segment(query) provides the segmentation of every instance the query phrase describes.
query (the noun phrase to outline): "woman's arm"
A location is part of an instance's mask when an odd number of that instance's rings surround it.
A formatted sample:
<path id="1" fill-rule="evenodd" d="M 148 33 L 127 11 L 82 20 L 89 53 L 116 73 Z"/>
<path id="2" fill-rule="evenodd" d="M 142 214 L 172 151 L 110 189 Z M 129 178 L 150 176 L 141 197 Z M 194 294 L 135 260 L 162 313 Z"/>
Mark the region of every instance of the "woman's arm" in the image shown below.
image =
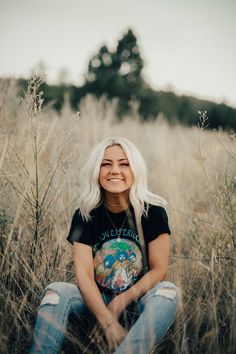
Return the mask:
<path id="1" fill-rule="evenodd" d="M 109 324 L 115 320 L 114 316 L 112 314 L 108 309 L 103 300 L 97 285 L 94 279 L 94 272 L 93 263 L 92 248 L 88 245 L 74 241 L 73 246 L 73 260 L 74 264 L 77 283 L 86 304 L 95 316 L 99 323 L 104 328 Z"/>
<path id="2" fill-rule="evenodd" d="M 132 302 L 136 300 L 145 294 L 149 290 L 158 282 L 164 280 L 166 276 L 168 267 L 169 247 L 169 234 L 162 234 L 158 237 L 152 241 L 148 244 L 149 263 L 150 269 L 145 275 L 130 288 L 114 298 L 108 306 L 109 309 L 117 319 L 118 319 L 123 310 Z"/>
<path id="3" fill-rule="evenodd" d="M 99 329 L 96 323 L 90 334 L 93 337 L 99 342 L 102 334 L 104 334 L 108 344 L 110 350 L 114 350 L 121 342 L 124 338 L 126 334 L 126 330 L 121 326 L 117 319 L 112 313 L 105 304 L 103 300 L 97 285 L 94 279 L 94 271 L 92 251 L 91 247 L 82 243 L 74 242 L 73 245 L 73 258 L 77 282 L 82 295 L 85 302 L 88 307 L 96 318 L 98 323 L 104 331 L 100 335 L 100 327 Z"/>

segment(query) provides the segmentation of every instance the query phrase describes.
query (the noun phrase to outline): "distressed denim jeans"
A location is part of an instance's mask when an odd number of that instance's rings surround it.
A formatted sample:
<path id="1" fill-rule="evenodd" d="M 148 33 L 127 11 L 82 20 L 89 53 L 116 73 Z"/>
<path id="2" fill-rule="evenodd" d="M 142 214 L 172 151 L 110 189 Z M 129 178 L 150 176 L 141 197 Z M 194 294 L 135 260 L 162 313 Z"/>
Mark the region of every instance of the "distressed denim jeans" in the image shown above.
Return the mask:
<path id="1" fill-rule="evenodd" d="M 168 281 L 163 281 L 158 283 L 136 302 L 128 306 L 125 315 L 135 318 L 126 336 L 119 346 L 115 350 L 114 354 L 122 354 L 126 353 L 133 354 L 148 354 L 153 348 L 159 344 L 161 339 L 167 331 L 175 319 L 177 307 L 179 300 L 179 292 L 177 287 L 172 283 Z M 70 314 L 83 318 L 91 316 L 91 320 L 94 318 L 89 311 L 86 306 L 78 287 L 74 284 L 62 282 L 56 282 L 47 286 L 40 304 L 34 330 L 32 346 L 30 350 L 30 354 L 35 354 L 42 353 L 47 354 L 60 353 L 64 340 Z M 105 303 L 108 304 L 112 299 L 111 295 L 104 293 L 102 295 Z"/>

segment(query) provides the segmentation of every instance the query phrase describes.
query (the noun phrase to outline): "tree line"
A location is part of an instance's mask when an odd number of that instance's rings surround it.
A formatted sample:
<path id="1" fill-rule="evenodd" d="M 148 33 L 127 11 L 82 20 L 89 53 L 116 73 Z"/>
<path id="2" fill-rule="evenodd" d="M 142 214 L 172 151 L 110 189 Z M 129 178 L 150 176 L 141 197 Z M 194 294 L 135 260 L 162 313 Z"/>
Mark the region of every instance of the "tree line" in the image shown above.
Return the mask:
<path id="1" fill-rule="evenodd" d="M 180 122 L 187 125 L 194 125 L 198 124 L 198 111 L 207 111 L 209 128 L 236 129 L 236 109 L 233 108 L 223 103 L 219 104 L 210 101 L 198 99 L 194 97 L 184 95 L 180 96 L 171 91 L 155 91 L 144 79 L 142 73 L 144 66 L 144 61 L 141 55 L 136 36 L 130 28 L 118 42 L 115 50 L 111 50 L 104 44 L 95 55 L 90 59 L 85 77 L 85 83 L 81 86 L 77 86 L 68 84 L 52 85 L 44 83 L 41 89 L 43 90 L 46 104 L 53 100 L 55 109 L 60 110 L 63 105 L 65 96 L 69 97 L 71 106 L 76 110 L 81 99 L 88 94 L 93 94 L 99 97 L 106 95 L 108 99 L 118 98 L 118 109 L 117 113 L 120 119 L 131 111 L 134 102 L 138 103 L 138 110 L 141 117 L 145 120 L 155 119 L 159 114 L 163 114 L 167 118 L 170 123 Z M 27 85 L 27 81 L 20 78 L 19 83 L 24 89 Z"/>

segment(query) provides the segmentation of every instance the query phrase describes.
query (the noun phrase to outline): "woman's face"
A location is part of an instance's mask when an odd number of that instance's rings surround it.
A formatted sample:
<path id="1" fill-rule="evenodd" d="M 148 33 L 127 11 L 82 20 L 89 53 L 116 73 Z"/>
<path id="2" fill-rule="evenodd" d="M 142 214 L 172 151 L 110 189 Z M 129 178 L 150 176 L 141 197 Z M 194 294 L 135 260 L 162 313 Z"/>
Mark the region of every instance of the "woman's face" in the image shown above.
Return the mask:
<path id="1" fill-rule="evenodd" d="M 115 193 L 122 193 L 130 189 L 134 179 L 133 174 L 130 167 L 129 162 L 125 153 L 122 148 L 118 145 L 114 145 L 107 148 L 104 155 L 101 165 L 100 169 L 99 180 L 101 186 L 106 192 Z"/>

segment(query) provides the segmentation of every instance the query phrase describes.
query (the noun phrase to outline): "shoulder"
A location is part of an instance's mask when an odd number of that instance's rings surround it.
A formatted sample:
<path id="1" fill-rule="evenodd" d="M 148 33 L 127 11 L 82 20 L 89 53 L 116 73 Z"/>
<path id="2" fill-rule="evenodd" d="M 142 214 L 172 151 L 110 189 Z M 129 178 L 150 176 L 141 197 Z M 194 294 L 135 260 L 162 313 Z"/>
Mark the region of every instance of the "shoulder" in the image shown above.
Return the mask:
<path id="1" fill-rule="evenodd" d="M 85 220 L 82 215 L 81 211 L 78 207 L 78 209 L 76 209 L 73 215 L 73 220 L 71 221 L 76 221 L 80 223 L 85 222 Z"/>
<path id="2" fill-rule="evenodd" d="M 94 208 L 90 213 L 90 217 L 87 221 L 85 218 L 80 208 L 79 208 L 77 209 L 76 209 L 73 215 L 73 220 L 76 221 L 81 224 L 91 224 L 94 219 L 98 213 L 99 212 L 99 208 Z"/>
<path id="3" fill-rule="evenodd" d="M 74 241 L 83 243 L 90 244 L 92 237 L 93 222 L 93 218 L 91 217 L 88 221 L 84 218 L 80 209 L 76 209 L 73 215 L 73 216 L 68 236 L 67 235 L 67 239 L 72 245 Z"/>
<path id="4" fill-rule="evenodd" d="M 167 222 L 168 220 L 168 218 L 166 209 L 164 207 L 150 204 L 148 206 L 147 214 L 146 218 L 148 219 L 153 218 L 161 218 L 166 219 Z"/>
<path id="5" fill-rule="evenodd" d="M 171 232 L 169 226 L 167 213 L 164 207 L 155 205 L 149 204 L 148 208 L 147 215 L 143 215 L 142 220 L 142 224 L 144 232 L 145 237 L 146 235 L 146 240 L 149 242 L 156 238 L 158 236 L 163 233 L 168 233 L 170 236 Z"/>

